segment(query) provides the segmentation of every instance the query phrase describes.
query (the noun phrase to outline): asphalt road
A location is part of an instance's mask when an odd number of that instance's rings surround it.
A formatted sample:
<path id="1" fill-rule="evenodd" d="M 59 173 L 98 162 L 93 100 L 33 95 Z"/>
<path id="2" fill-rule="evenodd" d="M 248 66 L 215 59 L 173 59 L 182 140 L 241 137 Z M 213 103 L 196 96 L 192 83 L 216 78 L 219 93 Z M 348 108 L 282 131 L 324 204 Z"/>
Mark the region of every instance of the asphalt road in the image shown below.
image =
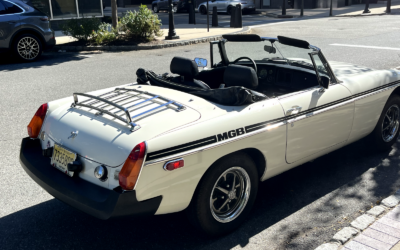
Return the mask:
<path id="1" fill-rule="evenodd" d="M 10 58 L 0 54 L 0 236 L 0 249 L 232 249 L 312 249 L 329 240 L 337 231 L 346 226 L 361 213 L 400 188 L 400 154 L 395 146 L 391 152 L 379 153 L 370 150 L 363 140 L 348 146 L 270 179 L 261 184 L 253 212 L 241 228 L 229 235 L 216 239 L 203 237 L 189 224 L 183 213 L 157 216 L 139 220 L 100 221 L 78 211 L 51 197 L 26 175 L 20 166 L 18 157 L 21 138 L 27 136 L 26 127 L 38 107 L 43 103 L 68 96 L 75 92 L 84 92 L 136 81 L 135 72 L 140 66 L 160 73 L 168 72 L 171 59 L 176 55 L 192 58 L 201 56 L 208 59 L 209 44 L 200 44 L 159 50 L 113 53 L 60 53 L 46 54 L 37 62 L 28 64 L 10 63 Z M 305 39 L 323 50 L 328 60 L 344 61 L 380 69 L 400 67 L 400 50 L 337 46 L 331 44 L 340 44 L 400 48 L 400 19 L 396 16 L 379 16 L 364 18 L 335 18 L 290 22 L 255 28 L 255 32 L 264 36 L 284 35 Z"/>

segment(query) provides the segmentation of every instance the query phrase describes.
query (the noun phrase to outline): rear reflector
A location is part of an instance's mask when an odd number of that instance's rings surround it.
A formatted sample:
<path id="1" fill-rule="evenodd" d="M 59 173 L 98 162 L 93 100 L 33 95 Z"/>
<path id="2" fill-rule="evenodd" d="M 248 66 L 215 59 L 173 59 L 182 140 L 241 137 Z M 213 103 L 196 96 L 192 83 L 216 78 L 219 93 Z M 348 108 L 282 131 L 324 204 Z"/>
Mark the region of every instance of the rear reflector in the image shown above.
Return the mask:
<path id="1" fill-rule="evenodd" d="M 146 150 L 146 144 L 143 142 L 134 147 L 134 148 L 129 155 L 121 170 L 119 174 L 119 184 L 123 190 L 133 190 L 137 181 L 143 162 Z"/>
<path id="2" fill-rule="evenodd" d="M 48 104 L 46 103 L 42 105 L 41 105 L 33 117 L 31 121 L 27 127 L 28 133 L 30 138 L 37 138 L 39 134 L 48 109 Z"/>
<path id="3" fill-rule="evenodd" d="M 176 160 L 170 161 L 165 164 L 164 167 L 165 170 L 170 171 L 180 168 L 184 166 L 184 160 L 182 159 L 178 159 Z"/>

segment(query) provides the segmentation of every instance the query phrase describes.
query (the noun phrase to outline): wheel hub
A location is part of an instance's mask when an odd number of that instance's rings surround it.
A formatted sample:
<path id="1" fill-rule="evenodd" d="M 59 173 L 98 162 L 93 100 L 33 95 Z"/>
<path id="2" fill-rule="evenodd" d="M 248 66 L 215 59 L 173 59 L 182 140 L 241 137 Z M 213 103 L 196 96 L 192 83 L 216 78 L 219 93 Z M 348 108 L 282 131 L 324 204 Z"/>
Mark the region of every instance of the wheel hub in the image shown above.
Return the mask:
<path id="1" fill-rule="evenodd" d="M 30 37 L 22 37 L 17 44 L 17 51 L 20 56 L 24 59 L 29 60 L 31 60 L 35 58 L 39 55 L 39 44 L 34 38 Z"/>
<path id="2" fill-rule="evenodd" d="M 399 128 L 399 113 L 400 109 L 397 104 L 393 104 L 387 111 L 383 120 L 382 125 L 382 139 L 386 142 L 393 140 Z"/>
<path id="3" fill-rule="evenodd" d="M 220 222 L 225 223 L 229 222 L 237 218 L 244 209 L 247 203 L 250 196 L 250 190 L 251 186 L 250 179 L 247 173 L 243 168 L 239 167 L 232 167 L 225 171 L 217 180 L 213 188 L 210 199 L 210 206 L 211 212 L 213 216 L 216 220 Z"/>
<path id="4" fill-rule="evenodd" d="M 235 199 L 236 197 L 236 190 L 232 191 L 231 190 L 228 194 L 228 198 L 231 200 Z"/>

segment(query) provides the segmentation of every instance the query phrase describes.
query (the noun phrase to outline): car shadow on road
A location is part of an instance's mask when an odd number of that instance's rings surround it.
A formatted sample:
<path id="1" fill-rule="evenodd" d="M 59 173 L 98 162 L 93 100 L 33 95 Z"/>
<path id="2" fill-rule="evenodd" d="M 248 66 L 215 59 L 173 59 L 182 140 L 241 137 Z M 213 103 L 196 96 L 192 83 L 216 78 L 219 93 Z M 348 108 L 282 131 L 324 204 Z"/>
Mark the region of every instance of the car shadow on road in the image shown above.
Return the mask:
<path id="1" fill-rule="evenodd" d="M 399 162 L 399 155 L 394 147 L 391 153 L 370 153 L 364 139 L 334 152 L 263 182 L 260 186 L 256 203 L 250 216 L 240 228 L 229 235 L 218 238 L 211 238 L 203 236 L 190 225 L 183 212 L 146 218 L 138 220 L 125 219 L 101 221 L 74 209 L 57 200 L 53 199 L 11 214 L 0 219 L 1 244 L 3 249 L 41 248 L 48 249 L 201 249 L 229 249 L 237 246 L 244 247 L 261 232 L 266 231 L 258 246 L 264 249 L 313 249 L 325 240 L 329 240 L 336 231 L 331 227 L 318 225 L 336 224 L 339 220 L 344 208 L 337 200 L 360 203 L 362 208 L 367 209 L 381 197 L 385 197 L 400 187 L 398 166 Z M 305 221 L 291 220 L 291 215 L 305 213 L 306 209 Z M 366 181 L 376 183 L 366 190 L 361 188 Z M 354 218 L 361 214 L 356 211 L 347 217 Z M 318 234 L 317 237 L 307 239 L 307 234 Z M 340 225 L 344 227 L 351 221 L 351 218 Z"/>
<path id="2" fill-rule="evenodd" d="M 52 53 L 43 53 L 41 57 L 37 59 L 37 61 L 25 63 L 20 62 L 13 54 L 9 53 L 4 53 L 0 54 L 0 72 L 13 71 L 23 69 L 31 69 L 57 65 L 67 62 L 74 61 L 79 61 L 91 57 L 92 54 L 97 54 L 96 52 L 80 53 L 64 52 L 60 53 L 56 53 L 50 52 Z"/>

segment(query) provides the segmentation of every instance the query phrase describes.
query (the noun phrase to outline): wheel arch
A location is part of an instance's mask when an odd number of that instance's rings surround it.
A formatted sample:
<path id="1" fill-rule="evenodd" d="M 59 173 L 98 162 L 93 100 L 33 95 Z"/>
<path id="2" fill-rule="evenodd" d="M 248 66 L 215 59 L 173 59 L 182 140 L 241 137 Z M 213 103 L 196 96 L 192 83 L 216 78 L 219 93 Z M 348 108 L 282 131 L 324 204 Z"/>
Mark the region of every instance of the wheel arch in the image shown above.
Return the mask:
<path id="1" fill-rule="evenodd" d="M 14 34 L 10 40 L 9 48 L 13 48 L 12 47 L 17 37 L 23 34 L 30 34 L 34 35 L 39 38 L 40 41 L 42 45 L 42 48 L 43 50 L 46 45 L 46 43 L 44 38 L 42 34 L 39 32 L 33 29 L 20 29 Z"/>
<path id="2" fill-rule="evenodd" d="M 236 154 L 241 152 L 249 156 L 254 162 L 256 166 L 260 181 L 267 168 L 267 162 L 265 157 L 263 153 L 259 150 L 255 148 L 244 148 L 246 149 L 241 149 L 230 153 L 226 155 L 222 156 L 213 162 L 197 183 L 197 184 L 191 199 L 189 203 L 190 205 L 192 202 L 193 198 L 198 190 L 198 188 L 204 177 L 207 171 L 208 171 L 215 165 L 222 161 L 226 158 L 233 154 Z"/>
<path id="3" fill-rule="evenodd" d="M 387 101 L 388 101 L 391 96 L 396 94 L 396 95 L 400 96 L 400 86 L 396 87 L 389 97 Z"/>

